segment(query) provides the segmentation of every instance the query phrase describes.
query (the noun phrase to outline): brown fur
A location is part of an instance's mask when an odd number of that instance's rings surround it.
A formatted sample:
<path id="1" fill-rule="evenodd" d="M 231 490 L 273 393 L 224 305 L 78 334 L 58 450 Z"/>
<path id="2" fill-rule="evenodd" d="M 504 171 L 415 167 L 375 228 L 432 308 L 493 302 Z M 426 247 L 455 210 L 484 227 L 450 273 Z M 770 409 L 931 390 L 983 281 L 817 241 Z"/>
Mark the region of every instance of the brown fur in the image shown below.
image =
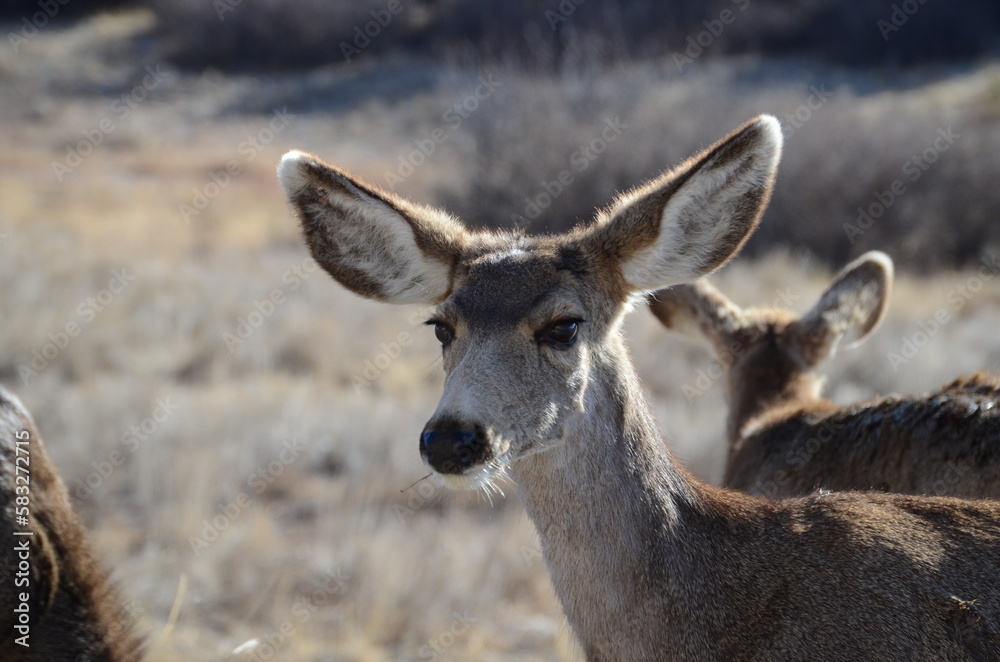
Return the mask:
<path id="1" fill-rule="evenodd" d="M 994 634 L 1000 630 L 1000 503 L 855 493 L 773 501 L 706 485 L 692 478 L 663 447 L 624 345 L 621 323 L 634 295 L 699 277 L 726 260 L 754 228 L 774 180 L 781 132 L 774 118 L 759 118 L 679 171 L 623 198 L 595 224 L 565 236 L 541 238 L 468 232 L 461 240 L 447 296 L 435 309 L 447 378 L 440 404 L 421 435 L 421 451 L 441 479 L 453 486 L 480 487 L 506 472 L 512 477 L 538 532 L 557 594 L 589 660 L 604 662 L 659 660 L 700 662 L 851 661 L 961 662 L 995 655 Z M 410 224 L 376 210 L 347 217 L 327 209 L 298 208 L 296 213 L 312 222 L 350 225 L 352 229 L 328 228 L 340 238 Z M 292 205 L 313 183 L 302 164 L 317 161 L 296 152 L 283 159 L 279 175 Z M 401 246 L 383 267 L 390 287 L 411 296 L 396 278 L 427 258 Z M 553 344 L 548 332 L 575 323 L 573 344 Z M 956 613 L 955 598 L 974 606 L 974 614 Z M 630 231 L 655 226 L 656 233 Z"/>
<path id="2" fill-rule="evenodd" d="M 887 307 L 892 263 L 882 254 L 871 253 L 860 258 L 840 272 L 815 308 L 801 318 L 779 309 L 741 310 L 705 281 L 661 291 L 650 297 L 651 310 L 668 328 L 695 333 L 710 342 L 720 360 L 729 366 L 726 379 L 730 410 L 727 426 L 730 450 L 724 482 L 727 487 L 774 497 L 806 495 L 818 490 L 868 490 L 973 498 L 1000 498 L 1000 380 L 982 373 L 961 378 L 930 394 L 882 397 L 842 407 L 820 397 L 821 380 L 816 368 L 833 352 L 841 337 L 854 330 L 861 341 L 878 326 Z"/>
<path id="3" fill-rule="evenodd" d="M 30 415 L 15 397 L 0 389 L 0 513 L 0 538 L 3 542 L 3 567 L 0 571 L 0 657 L 7 662 L 125 662 L 140 659 L 140 640 L 135 633 L 134 616 L 128 612 L 93 553 L 83 527 L 72 508 L 67 491 L 48 455 Z M 18 537 L 13 532 L 26 530 L 14 521 L 17 496 L 23 496 L 25 469 L 27 470 L 31 537 Z M 23 592 L 29 592 L 29 648 L 14 642 L 21 634 L 13 628 L 19 621 L 14 611 L 21 602 L 19 595 Z M 25 539 L 30 547 L 29 573 L 19 575 L 20 552 L 13 549 Z M 28 442 L 17 452 L 17 441 L 26 437 Z M 28 580 L 28 586 L 17 583 Z"/>

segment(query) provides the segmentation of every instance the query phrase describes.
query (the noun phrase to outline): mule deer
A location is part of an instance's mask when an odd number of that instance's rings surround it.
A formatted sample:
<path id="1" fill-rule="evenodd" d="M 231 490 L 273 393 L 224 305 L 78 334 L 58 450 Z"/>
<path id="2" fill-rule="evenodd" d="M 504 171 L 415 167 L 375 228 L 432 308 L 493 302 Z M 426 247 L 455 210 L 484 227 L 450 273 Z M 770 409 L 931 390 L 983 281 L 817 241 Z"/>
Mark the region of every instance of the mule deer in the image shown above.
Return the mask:
<path id="1" fill-rule="evenodd" d="M 0 536 L 4 545 L 0 608 L 0 658 L 8 662 L 123 662 L 139 659 L 140 640 L 135 633 L 134 616 L 129 613 L 92 552 L 84 528 L 71 507 L 69 495 L 45 449 L 30 414 L 15 397 L 0 388 Z"/>
<path id="2" fill-rule="evenodd" d="M 726 383 L 730 407 L 727 428 L 729 451 L 724 485 L 754 494 L 782 497 L 808 494 L 819 488 L 834 490 L 877 490 L 901 493 L 1000 498 L 1000 381 L 981 373 L 961 378 L 928 395 L 886 396 L 842 407 L 820 397 L 822 381 L 816 370 L 850 334 L 857 345 L 878 327 L 887 308 L 892 279 L 892 261 L 882 252 L 869 252 L 844 268 L 809 312 L 799 318 L 782 309 L 740 309 L 705 279 L 660 291 L 649 297 L 651 310 L 667 328 L 706 339 L 720 361 L 727 364 Z"/>
<path id="3" fill-rule="evenodd" d="M 779 502 L 702 484 L 677 464 L 662 444 L 624 345 L 620 324 L 632 303 L 645 293 L 705 275 L 729 260 L 755 228 L 772 189 L 782 138 L 777 120 L 764 116 L 753 121 L 678 168 L 620 197 L 590 225 L 553 237 L 469 230 L 446 213 L 408 202 L 303 152 L 289 152 L 281 161 L 278 174 L 314 257 L 338 282 L 358 294 L 384 302 L 436 304 L 431 323 L 441 343 L 446 380 L 440 404 L 418 439 L 421 456 L 448 486 L 476 489 L 509 472 L 537 529 L 555 589 L 589 661 L 681 660 L 944 661 L 995 659 L 1000 647 L 1000 503 L 880 494 L 827 494 Z"/>

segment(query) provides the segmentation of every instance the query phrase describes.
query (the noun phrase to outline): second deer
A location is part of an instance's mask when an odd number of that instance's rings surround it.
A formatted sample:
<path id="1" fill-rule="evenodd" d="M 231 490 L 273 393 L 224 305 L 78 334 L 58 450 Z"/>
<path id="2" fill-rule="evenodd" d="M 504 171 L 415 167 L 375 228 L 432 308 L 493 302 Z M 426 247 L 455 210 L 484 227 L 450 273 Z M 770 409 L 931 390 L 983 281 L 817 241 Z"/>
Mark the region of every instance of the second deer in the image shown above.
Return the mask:
<path id="1" fill-rule="evenodd" d="M 660 291 L 650 297 L 651 310 L 667 328 L 708 340 L 720 362 L 727 366 L 726 383 L 730 409 L 727 425 L 729 452 L 724 482 L 728 487 L 773 497 L 804 495 L 821 488 L 831 490 L 875 490 L 899 493 L 1000 498 L 1000 380 L 982 373 L 960 378 L 930 394 L 882 397 L 841 407 L 820 396 L 822 381 L 817 369 L 846 337 L 858 344 L 878 327 L 887 309 L 893 274 L 892 261 L 882 252 L 869 252 L 842 269 L 812 309 L 800 318 L 783 309 L 740 309 L 705 279 Z"/>

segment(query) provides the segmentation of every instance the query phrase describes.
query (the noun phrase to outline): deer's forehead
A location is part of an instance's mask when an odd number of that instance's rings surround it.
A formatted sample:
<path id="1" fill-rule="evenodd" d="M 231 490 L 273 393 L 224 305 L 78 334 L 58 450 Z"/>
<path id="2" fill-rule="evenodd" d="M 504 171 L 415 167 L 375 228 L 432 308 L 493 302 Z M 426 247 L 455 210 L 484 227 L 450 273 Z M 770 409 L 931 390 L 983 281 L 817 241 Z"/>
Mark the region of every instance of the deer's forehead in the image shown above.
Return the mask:
<path id="1" fill-rule="evenodd" d="M 496 327 L 514 325 L 526 319 L 560 313 L 582 306 L 579 281 L 572 272 L 551 255 L 539 254 L 527 251 L 514 250 L 507 252 L 482 256 L 461 266 L 457 275 L 455 291 L 445 304 L 450 312 L 472 326 Z"/>
<path id="2" fill-rule="evenodd" d="M 796 315 L 786 309 L 765 308 L 745 310 L 741 322 L 738 337 L 745 343 L 753 345 L 762 345 L 768 342 L 782 344 L 787 333 L 789 326 L 798 319 Z"/>

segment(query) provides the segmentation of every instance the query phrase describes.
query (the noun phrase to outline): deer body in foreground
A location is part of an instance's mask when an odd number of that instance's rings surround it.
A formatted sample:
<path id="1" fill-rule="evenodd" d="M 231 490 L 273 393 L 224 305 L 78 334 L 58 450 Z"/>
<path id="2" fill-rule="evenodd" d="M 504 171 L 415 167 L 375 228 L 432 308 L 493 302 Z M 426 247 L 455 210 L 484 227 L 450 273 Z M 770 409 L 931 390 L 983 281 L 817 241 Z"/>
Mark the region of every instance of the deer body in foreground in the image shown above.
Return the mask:
<path id="1" fill-rule="evenodd" d="M 3 546 L 0 585 L 0 658 L 6 662 L 121 662 L 138 660 L 141 643 L 134 630 L 134 616 L 129 613 L 93 553 L 83 527 L 72 508 L 67 491 L 47 453 L 30 415 L 15 397 L 0 388 L 0 538 Z"/>
<path id="2" fill-rule="evenodd" d="M 842 407 L 820 396 L 822 381 L 816 369 L 849 333 L 859 343 L 879 325 L 887 308 L 892 278 L 892 262 L 882 253 L 872 252 L 858 258 L 840 272 L 812 309 L 800 318 L 780 309 L 741 309 L 705 280 L 660 291 L 649 297 L 651 310 L 666 327 L 707 340 L 720 360 L 727 362 L 726 384 L 730 408 L 727 429 L 729 452 L 724 482 L 727 487 L 774 497 L 806 495 L 820 488 L 831 490 L 876 490 L 899 493 L 1000 499 L 1000 380 L 981 373 L 961 378 L 931 394 L 882 397 Z"/>
<path id="3" fill-rule="evenodd" d="M 418 440 L 421 456 L 448 486 L 478 488 L 507 472 L 512 478 L 537 529 L 556 592 L 589 661 L 962 661 L 996 659 L 1000 637 L 1000 503 L 851 492 L 775 502 L 703 484 L 678 465 L 662 444 L 624 345 L 620 323 L 634 300 L 646 292 L 701 277 L 727 262 L 754 229 L 771 191 L 782 139 L 777 120 L 762 116 L 676 169 L 619 198 L 590 225 L 559 236 L 534 237 L 470 230 L 443 212 L 410 203 L 302 152 L 287 153 L 279 167 L 279 179 L 298 217 L 313 257 L 339 282 L 360 295 L 385 302 L 436 304 L 431 322 L 442 345 L 446 378 L 442 400 Z"/>

